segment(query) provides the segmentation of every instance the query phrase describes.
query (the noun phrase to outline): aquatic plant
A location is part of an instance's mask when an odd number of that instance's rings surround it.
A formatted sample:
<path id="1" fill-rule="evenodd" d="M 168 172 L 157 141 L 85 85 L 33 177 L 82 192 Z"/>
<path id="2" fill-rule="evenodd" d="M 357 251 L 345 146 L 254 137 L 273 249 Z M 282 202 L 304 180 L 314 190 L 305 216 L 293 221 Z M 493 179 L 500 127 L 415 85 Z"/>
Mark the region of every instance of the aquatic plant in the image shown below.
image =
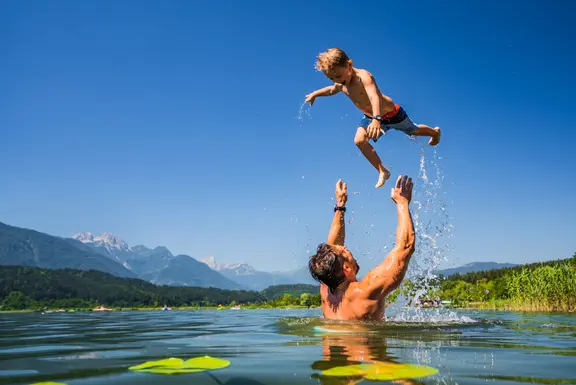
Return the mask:
<path id="1" fill-rule="evenodd" d="M 516 271 L 506 276 L 504 280 L 510 300 L 511 308 L 517 310 L 531 310 L 571 312 L 576 311 L 576 268 L 573 264 L 565 263 L 565 264 L 553 266 L 546 266 L 532 270 L 524 269 L 520 271 Z"/>
<path id="2" fill-rule="evenodd" d="M 55 382 L 37 382 L 39 383 L 30 384 L 33 385 L 66 385 L 66 384 Z"/>
<path id="3" fill-rule="evenodd" d="M 410 379 L 424 377 L 436 374 L 438 370 L 428 366 L 408 364 L 388 363 L 376 363 L 374 364 L 363 364 L 343 366 L 334 367 L 327 370 L 322 371 L 322 375 L 326 376 L 349 377 L 361 377 L 367 380 L 375 380 L 386 381 L 404 379 Z"/>
<path id="4" fill-rule="evenodd" d="M 202 372 L 210 370 L 214 370 L 226 368 L 230 365 L 230 361 L 207 356 L 203 357 L 197 357 L 185 361 L 179 358 L 172 357 L 155 361 L 149 361 L 139 365 L 130 367 L 129 370 L 148 373 L 163 374 L 181 374 Z"/>
<path id="5" fill-rule="evenodd" d="M 441 299 L 450 301 L 457 306 L 466 306 L 470 302 L 476 302 L 485 304 L 490 303 L 492 308 L 504 308 L 508 310 L 535 311 L 550 311 L 571 312 L 576 311 L 576 257 L 552 264 L 543 264 L 539 266 L 531 265 L 521 269 L 508 269 L 506 274 L 490 280 L 486 276 L 474 282 L 461 281 L 460 276 L 442 280 L 441 289 L 439 295 Z"/>

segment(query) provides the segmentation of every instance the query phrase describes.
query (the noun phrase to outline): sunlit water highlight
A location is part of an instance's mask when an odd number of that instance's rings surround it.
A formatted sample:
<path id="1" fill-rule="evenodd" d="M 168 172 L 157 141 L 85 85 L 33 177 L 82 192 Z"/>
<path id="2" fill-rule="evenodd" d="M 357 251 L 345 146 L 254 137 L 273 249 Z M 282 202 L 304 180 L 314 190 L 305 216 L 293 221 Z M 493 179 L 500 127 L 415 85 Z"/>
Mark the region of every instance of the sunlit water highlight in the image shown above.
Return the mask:
<path id="1" fill-rule="evenodd" d="M 42 381 L 55 381 L 70 385 L 149 384 L 181 385 L 198 384 L 256 385 L 263 384 L 351 384 L 350 379 L 326 378 L 320 372 L 332 367 L 373 361 L 427 365 L 440 371 L 436 375 L 402 383 L 411 384 L 505 384 L 535 383 L 540 384 L 576 384 L 576 372 L 573 368 L 576 355 L 576 320 L 572 315 L 457 311 L 453 321 L 408 323 L 397 321 L 366 323 L 343 323 L 321 321 L 319 309 L 301 310 L 243 310 L 157 311 L 96 313 L 0 314 L 0 384 L 30 384 Z M 228 360 L 231 366 L 214 372 L 167 376 L 128 371 L 129 366 L 170 357 L 186 359 L 205 355 Z M 353 328 L 353 333 L 318 333 L 316 326 Z M 389 318 L 396 319 L 393 310 Z"/>

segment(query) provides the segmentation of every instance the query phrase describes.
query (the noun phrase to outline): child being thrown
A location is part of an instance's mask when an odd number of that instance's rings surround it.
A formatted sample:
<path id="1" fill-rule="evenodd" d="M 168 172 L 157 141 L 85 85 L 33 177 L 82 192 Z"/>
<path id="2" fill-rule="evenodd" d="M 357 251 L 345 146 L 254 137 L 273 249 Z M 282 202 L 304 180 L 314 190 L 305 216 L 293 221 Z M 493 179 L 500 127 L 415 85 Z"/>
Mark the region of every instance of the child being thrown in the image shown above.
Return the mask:
<path id="1" fill-rule="evenodd" d="M 332 48 L 319 54 L 315 65 L 316 69 L 323 72 L 335 84 L 318 90 L 307 95 L 305 100 L 311 107 L 318 96 L 331 96 L 343 91 L 364 114 L 360 122 L 354 139 L 355 143 L 365 157 L 376 169 L 379 173 L 378 181 L 375 187 L 380 188 L 390 176 L 390 173 L 383 164 L 380 158 L 369 141 L 371 139 L 375 142 L 391 128 L 401 131 L 411 136 L 430 136 L 429 145 L 434 146 L 440 142 L 441 131 L 439 127 L 432 128 L 426 125 L 413 123 L 403 108 L 393 102 L 391 98 L 381 93 L 373 76 L 366 70 L 353 67 L 353 63 L 344 51 L 338 48 Z"/>

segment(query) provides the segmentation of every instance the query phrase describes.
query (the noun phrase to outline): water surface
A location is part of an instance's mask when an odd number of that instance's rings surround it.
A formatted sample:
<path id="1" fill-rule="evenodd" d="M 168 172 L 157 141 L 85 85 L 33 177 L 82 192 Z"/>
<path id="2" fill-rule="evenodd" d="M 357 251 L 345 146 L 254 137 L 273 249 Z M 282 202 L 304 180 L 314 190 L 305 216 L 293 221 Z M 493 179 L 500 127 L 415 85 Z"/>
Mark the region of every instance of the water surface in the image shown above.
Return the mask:
<path id="1" fill-rule="evenodd" d="M 29 384 L 42 381 L 54 381 L 69 384 L 228 384 L 349 384 L 355 380 L 321 377 L 320 371 L 336 366 L 376 361 L 427 365 L 440 370 L 435 376 L 400 382 L 407 384 L 511 384 L 517 383 L 562 384 L 576 384 L 576 320 L 574 316 L 538 313 L 484 312 L 431 313 L 419 322 L 406 322 L 393 315 L 387 324 L 368 325 L 352 334 L 318 334 L 313 327 L 323 324 L 318 310 L 276 310 L 169 311 L 90 313 L 52 313 L 0 314 L 0 384 Z M 171 357 L 190 358 L 205 355 L 226 359 L 232 363 L 229 367 L 214 372 L 169 376 L 129 371 L 128 367 L 148 361 Z M 364 385 L 375 382 L 360 380 Z"/>

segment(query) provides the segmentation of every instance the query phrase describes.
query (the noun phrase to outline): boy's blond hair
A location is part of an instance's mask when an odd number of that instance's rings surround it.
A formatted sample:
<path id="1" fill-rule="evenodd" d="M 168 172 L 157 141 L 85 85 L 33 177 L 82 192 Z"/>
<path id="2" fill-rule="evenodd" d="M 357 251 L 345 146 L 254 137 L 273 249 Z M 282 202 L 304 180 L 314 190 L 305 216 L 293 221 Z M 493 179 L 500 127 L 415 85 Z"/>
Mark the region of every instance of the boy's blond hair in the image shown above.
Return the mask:
<path id="1" fill-rule="evenodd" d="M 315 65 L 316 70 L 321 71 L 325 73 L 330 70 L 336 67 L 346 66 L 350 60 L 346 53 L 342 49 L 336 48 L 330 48 L 324 52 L 320 53 L 317 58 Z"/>

